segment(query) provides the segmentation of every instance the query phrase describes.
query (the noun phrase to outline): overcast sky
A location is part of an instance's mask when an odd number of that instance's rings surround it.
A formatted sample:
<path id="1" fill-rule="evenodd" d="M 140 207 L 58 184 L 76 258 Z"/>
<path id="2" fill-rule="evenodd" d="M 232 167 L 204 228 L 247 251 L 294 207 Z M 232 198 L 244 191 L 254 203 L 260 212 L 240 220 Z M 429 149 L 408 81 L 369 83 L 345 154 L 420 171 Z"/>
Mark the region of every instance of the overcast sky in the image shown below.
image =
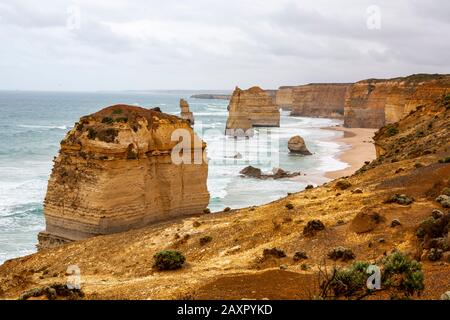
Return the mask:
<path id="1" fill-rule="evenodd" d="M 422 72 L 429 73 L 450 73 L 450 0 L 345 1 L 223 0 L 163 0 L 105 0 L 51 1 L 1 0 L 0 5 L 0 89 L 13 90 L 134 90 L 161 89 L 232 89 L 237 85 L 245 88 L 256 84 L 266 88 L 315 82 L 350 82 L 373 77 L 384 78 Z"/>

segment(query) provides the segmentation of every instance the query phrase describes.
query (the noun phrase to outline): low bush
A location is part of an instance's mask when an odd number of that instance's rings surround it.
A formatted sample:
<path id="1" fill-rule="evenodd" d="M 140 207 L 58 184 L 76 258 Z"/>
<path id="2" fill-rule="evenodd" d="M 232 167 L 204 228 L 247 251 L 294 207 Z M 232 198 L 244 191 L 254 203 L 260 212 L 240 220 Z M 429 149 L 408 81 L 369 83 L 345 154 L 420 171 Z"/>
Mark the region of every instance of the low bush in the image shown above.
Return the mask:
<path id="1" fill-rule="evenodd" d="M 164 250 L 159 252 L 154 255 L 154 263 L 153 267 L 159 270 L 174 270 L 182 268 L 183 265 L 185 261 L 185 257 L 184 256 L 181 252 L 174 250 Z"/>

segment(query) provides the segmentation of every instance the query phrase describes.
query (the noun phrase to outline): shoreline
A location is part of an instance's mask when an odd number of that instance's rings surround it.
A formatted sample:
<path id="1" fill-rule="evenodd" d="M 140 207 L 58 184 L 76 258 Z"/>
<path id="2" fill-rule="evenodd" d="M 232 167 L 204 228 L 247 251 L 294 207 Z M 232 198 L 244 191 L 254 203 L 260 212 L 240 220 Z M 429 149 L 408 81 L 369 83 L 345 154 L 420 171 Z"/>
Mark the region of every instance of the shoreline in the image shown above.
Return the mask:
<path id="1" fill-rule="evenodd" d="M 332 127 L 325 127 L 321 129 L 344 132 L 341 138 L 332 139 L 343 147 L 342 151 L 336 156 L 340 161 L 344 162 L 348 165 L 346 168 L 334 171 L 325 172 L 325 177 L 331 179 L 331 180 L 350 175 L 363 166 L 365 161 L 373 161 L 376 157 L 375 148 L 373 144 L 373 137 L 377 129 L 361 128 L 346 128 L 342 126 L 336 126 Z"/>

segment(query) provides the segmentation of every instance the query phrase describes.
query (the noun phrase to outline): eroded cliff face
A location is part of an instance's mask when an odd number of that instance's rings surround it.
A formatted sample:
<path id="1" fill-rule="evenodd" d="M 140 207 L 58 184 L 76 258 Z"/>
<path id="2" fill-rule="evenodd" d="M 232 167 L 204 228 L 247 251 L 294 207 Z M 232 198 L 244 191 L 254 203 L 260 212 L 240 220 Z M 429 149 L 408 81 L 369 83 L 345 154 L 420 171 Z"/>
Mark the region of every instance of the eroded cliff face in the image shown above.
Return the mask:
<path id="1" fill-rule="evenodd" d="M 350 85 L 345 83 L 329 83 L 331 84 L 324 83 L 322 84 L 311 84 L 294 87 L 292 90 L 292 98 L 291 115 L 295 116 L 316 117 L 341 118 L 343 117 L 346 92 Z"/>
<path id="2" fill-rule="evenodd" d="M 278 106 L 284 110 L 292 111 L 293 99 L 293 92 L 294 86 L 282 86 L 277 90 L 276 95 L 275 102 Z"/>
<path id="3" fill-rule="evenodd" d="M 280 113 L 278 107 L 274 102 L 274 98 L 266 91 L 258 87 L 253 87 L 247 90 L 242 90 L 237 87 L 234 91 L 229 104 L 229 114 L 226 126 L 227 132 L 229 135 L 230 129 L 247 131 L 254 127 L 279 127 L 280 123 Z"/>
<path id="4" fill-rule="evenodd" d="M 361 81 L 354 84 L 349 88 L 346 98 L 345 105 L 345 119 L 344 124 L 346 127 L 379 128 L 387 124 L 397 122 L 419 106 L 432 103 L 450 91 L 450 75 L 433 75 L 419 74 L 406 77 L 389 79 L 385 80 L 371 79 Z"/>
<path id="5" fill-rule="evenodd" d="M 187 121 L 154 110 L 124 105 L 116 105 L 104 109 L 94 114 L 81 118 L 63 140 L 50 177 L 44 204 L 46 230 L 39 234 L 39 247 L 43 248 L 98 235 L 114 233 L 128 230 L 171 218 L 201 213 L 210 200 L 206 184 L 208 170 L 205 153 L 206 144 L 196 137 Z M 171 153 L 178 141 L 172 141 L 172 135 L 179 128 L 190 141 L 184 140 L 185 151 L 191 151 L 191 160 L 178 165 L 172 161 Z"/>

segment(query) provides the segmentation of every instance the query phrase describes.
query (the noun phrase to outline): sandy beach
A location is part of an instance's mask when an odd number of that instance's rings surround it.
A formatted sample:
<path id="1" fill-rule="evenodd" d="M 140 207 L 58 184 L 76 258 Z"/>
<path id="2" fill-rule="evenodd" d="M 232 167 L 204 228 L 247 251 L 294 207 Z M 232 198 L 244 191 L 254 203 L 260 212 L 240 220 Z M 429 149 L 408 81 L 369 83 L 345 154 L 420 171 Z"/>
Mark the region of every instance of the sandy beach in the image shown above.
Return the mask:
<path id="1" fill-rule="evenodd" d="M 363 166 L 365 161 L 370 161 L 376 158 L 375 148 L 374 147 L 372 138 L 377 129 L 359 128 L 346 128 L 339 126 L 337 127 L 328 127 L 323 129 L 330 130 L 341 131 L 344 133 L 343 137 L 336 139 L 335 141 L 345 146 L 343 151 L 339 155 L 339 160 L 340 160 L 348 164 L 347 168 L 341 170 L 328 172 L 324 175 L 328 178 L 333 179 L 350 175 Z"/>

